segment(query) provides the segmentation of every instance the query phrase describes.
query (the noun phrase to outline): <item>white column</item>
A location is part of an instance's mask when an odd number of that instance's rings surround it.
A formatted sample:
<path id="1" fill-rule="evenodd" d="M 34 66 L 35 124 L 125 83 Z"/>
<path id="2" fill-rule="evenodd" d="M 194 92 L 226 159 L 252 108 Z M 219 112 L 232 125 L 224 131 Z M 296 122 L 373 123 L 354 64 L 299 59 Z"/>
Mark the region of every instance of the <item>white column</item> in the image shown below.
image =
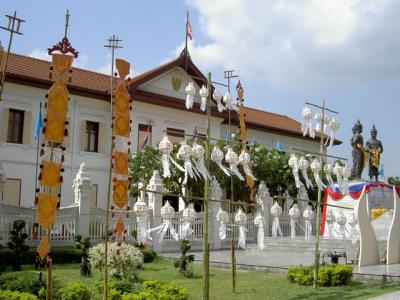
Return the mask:
<path id="1" fill-rule="evenodd" d="M 221 206 L 221 202 L 210 201 L 209 210 L 210 217 L 209 218 L 209 231 L 211 234 L 209 235 L 210 243 L 213 249 L 221 249 L 221 241 L 219 237 L 219 225 L 216 219 L 216 216 Z M 210 187 L 210 193 L 211 199 L 221 200 L 222 196 L 222 190 L 219 183 L 215 177 L 213 176 Z"/>
<path id="2" fill-rule="evenodd" d="M 148 201 L 149 209 L 153 213 L 149 216 L 150 220 L 150 225 L 152 229 L 162 224 L 161 210 L 162 204 L 162 195 L 157 193 L 148 192 Z M 164 189 L 162 180 L 157 170 L 155 170 L 146 189 L 157 192 L 163 192 Z M 157 237 L 153 234 L 153 247 L 156 252 L 161 250 L 161 246 Z"/>
<path id="3" fill-rule="evenodd" d="M 73 186 L 75 197 L 75 203 L 79 208 L 79 214 L 78 221 L 76 225 L 76 233 L 85 237 L 89 237 L 90 215 L 90 190 L 92 186 L 91 181 L 89 175 L 86 170 L 85 163 L 82 163 L 78 172 L 73 182 Z"/>

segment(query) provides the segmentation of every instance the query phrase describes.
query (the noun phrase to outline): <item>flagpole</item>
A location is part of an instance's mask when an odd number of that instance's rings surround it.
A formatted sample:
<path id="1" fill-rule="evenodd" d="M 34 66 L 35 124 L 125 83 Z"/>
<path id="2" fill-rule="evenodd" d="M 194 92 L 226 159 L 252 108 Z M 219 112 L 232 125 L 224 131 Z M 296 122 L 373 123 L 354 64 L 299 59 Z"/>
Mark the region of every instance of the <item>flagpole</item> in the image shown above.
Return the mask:
<path id="1" fill-rule="evenodd" d="M 38 170 L 39 158 L 39 154 L 40 136 L 41 136 L 40 131 L 39 134 L 37 136 L 37 141 L 36 154 L 36 158 L 35 175 L 35 181 L 34 190 L 34 194 L 36 197 L 36 192 L 38 176 Z M 40 102 L 39 111 L 39 116 L 41 119 L 42 115 L 41 117 L 42 102 Z M 37 134 L 37 132 L 34 133 Z M 37 131 L 37 128 L 36 129 Z"/>
<path id="2" fill-rule="evenodd" d="M 189 16 L 189 12 L 187 10 L 187 17 L 186 28 L 185 33 L 186 31 L 185 38 L 185 71 L 187 71 L 187 64 L 188 50 L 187 48 L 188 30 Z"/>

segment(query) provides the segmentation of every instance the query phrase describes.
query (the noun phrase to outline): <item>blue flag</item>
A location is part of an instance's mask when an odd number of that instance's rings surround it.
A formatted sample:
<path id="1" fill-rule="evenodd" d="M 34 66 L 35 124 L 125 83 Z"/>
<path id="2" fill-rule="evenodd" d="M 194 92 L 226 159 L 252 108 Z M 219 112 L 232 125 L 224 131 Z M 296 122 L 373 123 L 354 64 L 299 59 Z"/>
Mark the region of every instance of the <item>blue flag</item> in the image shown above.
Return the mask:
<path id="1" fill-rule="evenodd" d="M 225 140 L 226 142 L 230 141 L 230 138 L 229 131 L 228 129 L 226 133 Z"/>
<path id="2" fill-rule="evenodd" d="M 379 171 L 379 176 L 385 177 L 384 166 L 385 165 L 381 164 L 381 167 Z"/>
<path id="3" fill-rule="evenodd" d="M 275 149 L 279 151 L 283 151 L 283 147 L 281 143 L 279 142 L 281 141 L 278 141 L 275 146 Z"/>
<path id="4" fill-rule="evenodd" d="M 40 137 L 41 130 L 43 126 L 43 123 L 41 110 L 41 106 L 40 104 L 40 108 L 36 123 L 35 131 L 34 134 L 34 138 L 37 139 Z"/>

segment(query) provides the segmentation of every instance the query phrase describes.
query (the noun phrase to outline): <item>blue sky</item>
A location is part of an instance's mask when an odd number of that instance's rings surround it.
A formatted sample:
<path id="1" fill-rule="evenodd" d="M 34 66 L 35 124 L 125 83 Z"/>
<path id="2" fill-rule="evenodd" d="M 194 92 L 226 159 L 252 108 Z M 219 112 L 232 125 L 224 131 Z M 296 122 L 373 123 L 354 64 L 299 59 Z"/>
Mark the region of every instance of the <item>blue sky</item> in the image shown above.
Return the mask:
<path id="1" fill-rule="evenodd" d="M 123 49 L 118 50 L 118 56 L 131 62 L 134 73 L 140 73 L 178 55 L 184 42 L 186 10 L 190 11 L 194 38 L 189 47 L 192 58 L 203 72 L 211 71 L 215 80 L 222 80 L 224 69 L 236 69 L 246 90 L 246 105 L 286 115 L 299 120 L 305 100 L 318 103 L 324 98 L 331 108 L 340 112 L 339 119 L 341 127 L 337 136 L 345 142 L 329 153 L 350 158 L 351 150 L 349 143 L 353 123 L 359 118 L 364 126 L 364 140 L 369 139 L 371 126 L 375 124 L 379 132 L 377 137 L 383 142 L 385 149 L 383 159 L 386 175 L 400 175 L 400 149 L 398 116 L 400 112 L 399 92 L 400 86 L 400 27 L 398 21 L 400 14 L 400 3 L 392 0 L 270 1 L 220 0 L 154 1 L 92 1 L 3 0 L 0 10 L 1 15 L 10 14 L 15 10 L 26 20 L 20 30 L 25 34 L 14 39 L 13 52 L 45 58 L 45 50 L 60 40 L 64 31 L 64 13 L 68 7 L 71 15 L 69 33 L 70 40 L 81 54 L 76 62 L 78 66 L 97 71 L 105 71 L 109 68 L 110 52 L 102 46 L 110 35 L 117 34 L 122 40 Z M 0 31 L 0 39 L 4 45 L 8 39 L 6 32 Z M 0 17 L 0 23 L 6 26 L 6 17 Z"/>

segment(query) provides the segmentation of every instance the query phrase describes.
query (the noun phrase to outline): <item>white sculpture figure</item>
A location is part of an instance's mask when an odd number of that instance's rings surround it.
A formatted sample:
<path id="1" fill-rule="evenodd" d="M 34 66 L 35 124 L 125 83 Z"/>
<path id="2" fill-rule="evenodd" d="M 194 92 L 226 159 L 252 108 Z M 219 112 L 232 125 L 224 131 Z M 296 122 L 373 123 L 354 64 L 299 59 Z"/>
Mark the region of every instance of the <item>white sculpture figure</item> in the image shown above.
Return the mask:
<path id="1" fill-rule="evenodd" d="M 345 224 L 346 226 L 347 219 L 343 212 L 341 211 L 340 210 L 339 216 L 336 217 L 336 221 L 339 226 L 340 230 L 340 234 L 341 234 L 343 241 L 346 237 L 346 229 Z"/>
<path id="2" fill-rule="evenodd" d="M 326 187 L 322 180 L 320 176 L 321 169 L 322 169 L 320 161 L 316 158 L 314 158 L 310 166 L 314 176 L 315 181 L 317 185 L 321 190 L 325 188 Z"/>
<path id="3" fill-rule="evenodd" d="M 343 176 L 342 185 L 342 193 L 345 194 L 343 195 L 348 194 L 349 190 L 349 178 L 351 175 L 351 167 L 347 165 L 345 165 L 342 169 Z"/>
<path id="4" fill-rule="evenodd" d="M 254 219 L 254 224 L 258 229 L 257 238 L 258 246 L 260 250 L 263 250 L 265 246 L 264 243 L 264 233 L 265 219 L 259 211 Z"/>
<path id="5" fill-rule="evenodd" d="M 187 94 L 186 101 L 186 107 L 187 109 L 191 109 L 193 107 L 195 91 L 194 83 L 193 82 L 189 82 L 185 90 Z"/>
<path id="6" fill-rule="evenodd" d="M 205 166 L 204 159 L 205 150 L 203 146 L 198 144 L 195 142 L 194 141 L 192 148 L 192 154 L 195 159 L 195 167 L 199 174 L 205 179 L 211 179 L 211 177 L 208 171 Z"/>
<path id="7" fill-rule="evenodd" d="M 221 208 L 220 208 L 216 216 L 216 218 L 220 226 L 219 227 L 219 236 L 221 240 L 225 240 L 226 238 L 226 233 L 227 229 L 226 224 L 230 223 L 229 222 L 229 214 Z"/>
<path id="8" fill-rule="evenodd" d="M 333 186 L 334 184 L 333 177 L 332 179 L 333 169 L 333 165 L 329 163 L 326 163 L 324 166 L 324 171 L 326 175 L 326 177 L 329 183 L 329 186 Z"/>
<path id="9" fill-rule="evenodd" d="M 206 108 L 207 97 L 209 92 L 207 88 L 203 85 L 201 89 L 199 90 L 199 94 L 201 98 L 201 102 L 200 109 L 204 112 Z"/>
<path id="10" fill-rule="evenodd" d="M 330 120 L 329 125 L 331 132 L 330 130 L 330 135 L 325 144 L 325 146 L 327 146 L 329 141 L 329 148 L 331 148 L 333 146 L 335 133 L 339 130 L 340 126 L 340 123 L 333 117 L 331 121 Z"/>
<path id="11" fill-rule="evenodd" d="M 337 184 L 340 190 L 342 189 L 343 179 L 343 169 L 338 162 L 336 162 L 333 169 L 333 173 L 336 175 L 337 179 Z"/>
<path id="12" fill-rule="evenodd" d="M 177 154 L 177 158 L 184 160 L 184 179 L 182 183 L 184 185 L 186 185 L 188 178 L 195 178 L 195 174 L 194 167 L 191 162 L 190 158 L 192 154 L 192 149 L 190 145 L 186 144 L 186 141 L 183 141 L 180 148 L 179 149 Z"/>
<path id="13" fill-rule="evenodd" d="M 229 109 L 229 110 L 233 110 L 238 111 L 238 107 L 237 106 L 233 104 L 232 99 L 232 98 L 229 92 L 227 91 L 224 96 L 223 99 L 224 104 L 225 102 L 225 107 Z"/>
<path id="14" fill-rule="evenodd" d="M 276 201 L 273 206 L 271 208 L 271 215 L 274 217 L 272 227 L 272 235 L 275 239 L 278 235 L 282 237 L 283 237 L 282 231 L 281 228 L 279 221 L 279 219 L 282 214 L 282 208 Z"/>
<path id="15" fill-rule="evenodd" d="M 239 233 L 238 244 L 238 248 L 246 249 L 246 234 L 247 230 L 245 227 L 245 226 L 247 223 L 247 217 L 245 213 L 239 207 L 239 209 L 235 216 L 235 220 L 234 218 L 236 224 L 239 225 Z"/>
<path id="16" fill-rule="evenodd" d="M 230 172 L 228 170 L 222 163 L 224 156 L 224 154 L 222 150 L 221 150 L 216 146 L 214 146 L 213 150 L 210 157 L 211 159 L 211 161 L 215 162 L 218 166 L 227 176 L 231 176 Z"/>
<path id="17" fill-rule="evenodd" d="M 239 156 L 239 163 L 241 164 L 246 175 L 247 176 L 251 177 L 253 180 L 257 180 L 254 176 L 250 167 L 251 162 L 251 158 L 249 153 L 248 153 L 246 149 L 242 149 L 241 153 Z"/>
<path id="18" fill-rule="evenodd" d="M 302 113 L 303 121 L 302 119 L 301 129 L 303 133 L 303 136 L 306 136 L 308 132 L 311 138 L 315 138 L 315 132 L 312 123 L 312 119 L 313 115 L 310 109 L 306 106 L 303 109 Z"/>
<path id="19" fill-rule="evenodd" d="M 193 203 L 190 203 L 187 208 L 183 210 L 182 215 L 183 220 L 181 237 L 182 239 L 186 239 L 193 234 L 193 229 L 191 228 L 191 224 L 195 221 L 196 217 L 196 212 L 194 209 Z"/>
<path id="20" fill-rule="evenodd" d="M 139 244 L 145 244 L 148 239 L 148 234 L 147 230 L 148 218 L 147 220 L 148 212 L 148 206 L 144 200 L 145 191 L 140 191 L 140 194 L 133 208 L 135 214 L 137 218 L 137 241 Z M 139 182 L 138 184 L 138 188 L 141 189 L 143 188 L 143 183 Z"/>
<path id="21" fill-rule="evenodd" d="M 239 162 L 238 155 L 229 147 L 225 156 L 225 161 L 230 165 L 230 169 L 229 170 L 241 180 L 244 181 L 244 179 L 242 175 L 239 171 L 237 167 Z"/>
<path id="22" fill-rule="evenodd" d="M 291 238 L 294 239 L 296 238 L 296 225 L 300 216 L 300 211 L 297 203 L 294 203 L 292 207 L 290 208 L 288 213 L 290 218 L 291 218 L 290 227 L 291 225 Z"/>
<path id="23" fill-rule="evenodd" d="M 310 179 L 309 179 L 307 171 L 308 171 L 309 164 L 308 160 L 304 157 L 300 157 L 299 162 L 299 169 L 301 170 L 304 180 L 305 178 L 307 188 L 313 188 L 313 185 Z"/>
<path id="24" fill-rule="evenodd" d="M 359 234 L 357 228 L 358 220 L 357 216 L 355 212 L 352 212 L 348 217 L 347 223 L 350 225 L 350 234 L 352 241 L 353 245 L 356 244 L 356 243 L 359 238 Z"/>
<path id="25" fill-rule="evenodd" d="M 327 212 L 326 217 L 326 221 L 328 225 L 327 227 L 328 231 L 328 239 L 333 239 L 333 224 L 335 223 L 336 219 L 334 214 L 332 210 L 333 209 L 328 209 Z"/>
<path id="26" fill-rule="evenodd" d="M 173 144 L 169 139 L 167 135 L 164 135 L 163 139 L 160 141 L 159 145 L 159 149 L 162 155 L 163 175 L 164 178 L 169 178 L 170 176 L 170 161 L 180 170 L 184 173 L 184 170 L 170 155 L 173 149 Z"/>
<path id="27" fill-rule="evenodd" d="M 288 163 L 291 169 L 292 169 L 292 173 L 294 177 L 296 186 L 298 189 L 302 186 L 302 182 L 300 181 L 299 174 L 299 161 L 295 153 L 292 153 L 290 156 Z"/>
<path id="28" fill-rule="evenodd" d="M 314 218 L 314 213 L 311 206 L 309 205 L 308 204 L 306 211 L 305 209 L 303 213 L 303 217 L 305 220 L 305 240 L 309 241 L 311 239 L 312 231 L 312 221 Z"/>
<path id="29" fill-rule="evenodd" d="M 213 95 L 213 99 L 216 101 L 218 110 L 220 113 L 225 110 L 226 110 L 226 107 L 221 103 L 222 97 L 222 96 L 215 88 Z"/>

